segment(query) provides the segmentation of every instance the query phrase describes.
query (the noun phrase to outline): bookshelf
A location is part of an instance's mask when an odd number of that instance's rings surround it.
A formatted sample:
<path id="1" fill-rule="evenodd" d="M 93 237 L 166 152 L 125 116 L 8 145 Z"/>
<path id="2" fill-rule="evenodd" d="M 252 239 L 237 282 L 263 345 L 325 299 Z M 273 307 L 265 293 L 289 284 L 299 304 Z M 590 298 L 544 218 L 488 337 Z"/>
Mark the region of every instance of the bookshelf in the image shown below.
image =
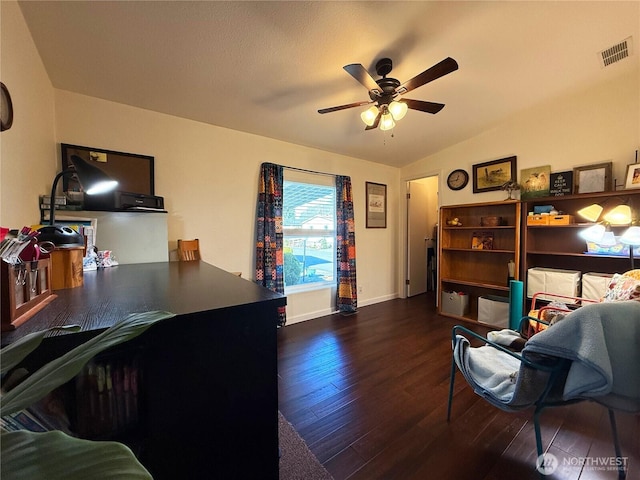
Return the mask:
<path id="1" fill-rule="evenodd" d="M 438 312 L 442 315 L 472 322 L 477 322 L 478 298 L 487 295 L 508 297 L 508 262 L 513 261 L 515 269 L 513 279 L 519 280 L 521 210 L 519 201 L 503 201 L 460 205 L 444 206 L 440 208 L 438 248 L 439 252 L 438 297 L 441 300 L 443 292 L 462 292 L 468 295 L 469 312 L 462 315 L 445 311 L 443 307 L 443 302 L 439 301 Z M 457 224 L 451 224 L 457 218 Z M 483 248 L 477 248 L 480 243 Z"/>
<path id="2" fill-rule="evenodd" d="M 523 260 L 521 264 L 521 276 L 526 286 L 528 268 L 536 267 L 547 267 L 580 271 L 580 272 L 621 273 L 630 269 L 630 260 L 628 255 L 606 255 L 585 253 L 587 249 L 585 240 L 579 237 L 579 232 L 591 225 L 577 215 L 577 211 L 595 203 L 599 204 L 607 210 L 621 203 L 627 203 L 636 215 L 640 212 L 640 189 L 636 190 L 620 190 L 613 192 L 607 192 L 540 198 L 523 202 L 522 210 L 523 236 Z M 557 210 L 567 215 L 572 215 L 574 222 L 566 225 L 527 225 L 527 213 L 540 205 L 551 205 Z M 615 235 L 621 235 L 628 226 L 610 226 Z"/>

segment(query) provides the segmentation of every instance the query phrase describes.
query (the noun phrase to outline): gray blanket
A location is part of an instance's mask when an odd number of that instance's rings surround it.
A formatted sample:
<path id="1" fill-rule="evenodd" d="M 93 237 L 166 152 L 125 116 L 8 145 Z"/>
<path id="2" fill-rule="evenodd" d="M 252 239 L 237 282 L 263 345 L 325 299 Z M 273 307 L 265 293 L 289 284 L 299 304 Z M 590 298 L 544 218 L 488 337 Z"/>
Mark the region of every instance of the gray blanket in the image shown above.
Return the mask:
<path id="1" fill-rule="evenodd" d="M 564 320 L 537 334 L 528 341 L 523 352 L 524 357 L 533 354 L 545 354 L 572 360 L 563 391 L 563 399 L 592 398 L 597 401 L 599 397 L 616 396 L 640 404 L 640 375 L 638 365 L 640 365 L 640 301 L 626 301 L 586 305 L 566 316 Z"/>
<path id="2" fill-rule="evenodd" d="M 571 360 L 563 389 L 553 390 L 545 401 L 575 400 L 581 398 L 591 398 L 610 407 L 633 412 L 640 412 L 640 302 L 630 301 L 586 305 L 566 316 L 563 320 L 534 336 L 527 342 L 522 354 L 532 362 L 549 364 L 549 357 Z M 508 411 L 521 409 L 533 405 L 545 391 L 549 378 L 549 373 L 527 367 L 517 359 L 490 346 L 471 347 L 467 339 L 459 334 L 454 345 L 454 358 L 459 369 L 476 392 L 498 407 Z"/>

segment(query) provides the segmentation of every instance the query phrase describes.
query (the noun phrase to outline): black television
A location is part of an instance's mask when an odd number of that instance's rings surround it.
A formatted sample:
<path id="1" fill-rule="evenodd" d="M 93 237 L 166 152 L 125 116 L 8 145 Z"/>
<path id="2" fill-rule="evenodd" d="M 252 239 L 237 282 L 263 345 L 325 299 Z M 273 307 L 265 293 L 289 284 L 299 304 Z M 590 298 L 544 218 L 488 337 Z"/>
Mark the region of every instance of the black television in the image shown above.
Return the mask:
<path id="1" fill-rule="evenodd" d="M 126 153 L 90 147 L 61 143 L 61 152 L 62 170 L 71 168 L 70 156 L 76 155 L 91 164 L 96 166 L 119 182 L 117 189 L 118 191 L 151 196 L 155 195 L 154 178 L 154 156 Z M 63 191 L 66 193 L 83 191 L 76 177 L 67 175 L 63 177 Z"/>

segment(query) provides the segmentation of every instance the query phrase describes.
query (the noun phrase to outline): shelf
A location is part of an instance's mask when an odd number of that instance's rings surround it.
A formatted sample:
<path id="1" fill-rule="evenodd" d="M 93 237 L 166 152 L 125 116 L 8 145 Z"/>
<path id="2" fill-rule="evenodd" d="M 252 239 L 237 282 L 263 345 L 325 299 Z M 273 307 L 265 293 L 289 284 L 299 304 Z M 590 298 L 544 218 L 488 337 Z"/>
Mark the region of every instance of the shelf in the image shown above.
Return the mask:
<path id="1" fill-rule="evenodd" d="M 505 291 L 510 291 L 508 286 L 489 283 L 479 281 L 467 280 L 456 279 L 446 278 L 441 278 L 441 283 L 447 283 L 459 285 L 463 285 L 476 287 L 494 290 Z"/>
<path id="2" fill-rule="evenodd" d="M 499 226 L 444 226 L 444 229 L 449 231 L 458 230 L 489 230 L 510 229 L 514 229 L 517 227 L 514 225 L 503 225 Z"/>
<path id="3" fill-rule="evenodd" d="M 525 253 L 528 255 L 540 255 L 572 257 L 586 257 L 591 258 L 614 259 L 620 259 L 624 260 L 629 261 L 629 255 L 607 255 L 599 254 L 579 253 L 575 253 L 556 251 L 529 251 Z"/>
<path id="4" fill-rule="evenodd" d="M 445 251 L 449 251 L 456 252 L 454 251 L 462 252 L 485 253 L 504 253 L 513 254 L 516 252 L 513 250 L 491 249 L 481 249 L 463 248 L 447 247 L 443 247 L 442 250 Z"/>

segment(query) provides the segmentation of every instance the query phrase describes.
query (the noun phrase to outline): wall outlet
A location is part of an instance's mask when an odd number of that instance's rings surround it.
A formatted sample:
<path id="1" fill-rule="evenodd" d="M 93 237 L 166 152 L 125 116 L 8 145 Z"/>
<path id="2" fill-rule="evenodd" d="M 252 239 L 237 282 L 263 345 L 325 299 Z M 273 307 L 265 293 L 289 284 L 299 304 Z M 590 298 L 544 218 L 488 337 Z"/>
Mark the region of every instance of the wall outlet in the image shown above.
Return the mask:
<path id="1" fill-rule="evenodd" d="M 358 286 L 357 291 L 358 293 L 362 293 L 363 292 L 363 288 L 362 286 Z"/>

